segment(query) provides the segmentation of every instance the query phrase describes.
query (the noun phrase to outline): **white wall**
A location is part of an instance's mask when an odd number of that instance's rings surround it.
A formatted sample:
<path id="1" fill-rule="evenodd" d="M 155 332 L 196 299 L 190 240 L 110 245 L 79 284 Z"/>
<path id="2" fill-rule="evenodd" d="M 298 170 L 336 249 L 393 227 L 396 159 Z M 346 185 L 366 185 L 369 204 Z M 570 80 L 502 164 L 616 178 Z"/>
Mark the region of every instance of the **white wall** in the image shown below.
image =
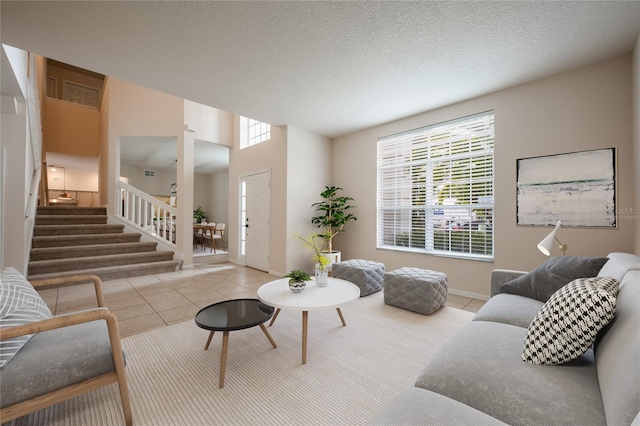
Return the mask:
<path id="1" fill-rule="evenodd" d="M 632 214 L 635 218 L 635 253 L 640 254 L 640 35 L 639 35 L 633 55 L 633 112 L 634 136 L 633 150 L 634 152 L 634 169 L 635 173 L 633 177 L 634 187 L 634 200 Z"/>
<path id="2" fill-rule="evenodd" d="M 335 238 L 337 248 L 343 251 L 343 258 L 364 258 L 383 262 L 388 270 L 408 265 L 447 272 L 451 291 L 472 296 L 489 295 L 489 275 L 493 268 L 531 269 L 546 259 L 536 248 L 536 244 L 551 230 L 531 227 L 516 227 L 515 222 L 516 209 L 515 166 L 517 158 L 545 155 L 616 146 L 618 150 L 618 207 L 632 207 L 634 182 L 632 154 L 631 55 L 614 59 L 397 121 L 338 138 L 333 143 L 333 183 L 344 188 L 345 195 L 355 197 L 357 221 L 348 223 L 345 233 Z M 491 263 L 376 250 L 376 140 L 381 137 L 488 110 L 495 110 L 495 261 Z M 569 245 L 568 255 L 603 256 L 612 251 L 633 251 L 633 236 L 637 220 L 620 219 L 618 229 L 562 228 L 561 239 Z M 462 275 L 462 267 L 468 269 L 468 275 Z"/>
<path id="3" fill-rule="evenodd" d="M 29 57 L 26 51 L 2 45 L 2 64 L 3 68 L 2 103 L 0 138 L 0 160 L 2 161 L 0 173 L 0 267 L 14 267 L 25 275 L 27 271 L 28 254 L 31 246 L 32 232 L 34 221 L 37 192 L 33 196 L 33 202 L 29 204 L 29 196 L 34 169 L 34 154 L 31 147 L 32 136 L 37 139 L 38 135 L 31 135 L 29 116 L 26 102 L 28 85 L 35 85 L 34 92 L 38 97 L 37 82 L 37 74 L 31 81 L 27 77 L 27 70 L 29 66 Z M 5 103 L 12 106 L 5 111 Z M 8 87 L 4 85 L 6 81 L 12 82 Z M 40 163 L 40 158 L 35 158 L 36 162 Z"/>
<path id="4" fill-rule="evenodd" d="M 326 187 L 331 185 L 331 140 L 300 129 L 288 126 L 287 155 L 287 228 L 286 234 L 287 248 L 287 271 L 294 269 L 301 269 L 312 272 L 314 263 L 311 259 L 311 252 L 302 246 L 300 242 L 294 235 L 299 234 L 306 238 L 310 233 L 320 231 L 311 222 L 311 218 L 314 214 L 314 209 L 310 206 L 316 202 L 321 201 L 320 194 Z"/>

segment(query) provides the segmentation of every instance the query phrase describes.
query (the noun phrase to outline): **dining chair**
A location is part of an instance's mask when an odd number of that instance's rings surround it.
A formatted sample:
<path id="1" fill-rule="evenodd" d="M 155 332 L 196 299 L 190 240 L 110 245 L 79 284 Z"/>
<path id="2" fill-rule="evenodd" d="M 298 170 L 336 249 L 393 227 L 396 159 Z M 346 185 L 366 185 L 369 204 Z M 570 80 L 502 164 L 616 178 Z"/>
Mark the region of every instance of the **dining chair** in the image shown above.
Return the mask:
<path id="1" fill-rule="evenodd" d="M 225 228 L 225 224 L 223 223 L 218 223 L 215 228 L 214 236 L 213 237 L 213 241 L 218 240 L 221 242 L 223 251 L 225 250 L 224 237 L 223 239 Z"/>
<path id="2" fill-rule="evenodd" d="M 215 254 L 216 253 L 216 249 L 214 241 L 216 235 L 217 223 L 209 223 L 203 228 L 202 239 L 203 237 L 203 242 L 206 241 L 208 242 L 212 252 Z M 203 244 L 203 250 L 204 248 L 204 242 Z"/>

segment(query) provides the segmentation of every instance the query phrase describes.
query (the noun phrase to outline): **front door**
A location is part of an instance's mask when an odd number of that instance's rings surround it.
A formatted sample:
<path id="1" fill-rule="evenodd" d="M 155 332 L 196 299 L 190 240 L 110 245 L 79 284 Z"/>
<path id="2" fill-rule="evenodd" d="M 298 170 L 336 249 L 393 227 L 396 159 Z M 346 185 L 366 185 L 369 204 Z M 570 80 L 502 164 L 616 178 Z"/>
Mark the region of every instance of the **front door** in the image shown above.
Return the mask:
<path id="1" fill-rule="evenodd" d="M 245 243 L 246 251 L 245 255 L 246 262 L 246 266 L 269 272 L 270 265 L 269 261 L 270 211 L 270 172 L 264 172 L 253 175 L 246 176 L 246 214 L 244 220 L 246 244 Z"/>

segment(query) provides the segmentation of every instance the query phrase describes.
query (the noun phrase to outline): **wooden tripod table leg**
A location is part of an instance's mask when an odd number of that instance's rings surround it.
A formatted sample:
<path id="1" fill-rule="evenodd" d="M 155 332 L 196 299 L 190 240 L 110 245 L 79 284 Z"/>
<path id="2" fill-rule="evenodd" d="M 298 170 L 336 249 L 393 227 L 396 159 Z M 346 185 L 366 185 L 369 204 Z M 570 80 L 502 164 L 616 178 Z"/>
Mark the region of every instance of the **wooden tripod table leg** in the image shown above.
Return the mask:
<path id="1" fill-rule="evenodd" d="M 219 384 L 219 388 L 223 388 L 224 386 L 225 375 L 227 355 L 228 343 L 229 335 L 229 331 L 223 331 L 223 341 L 221 358 L 220 373 Z"/>
<path id="2" fill-rule="evenodd" d="M 308 315 L 308 311 L 303 311 L 302 314 L 302 364 L 306 364 L 307 342 L 307 335 Z"/>
<path id="3" fill-rule="evenodd" d="M 272 344 L 273 348 L 277 348 L 277 346 L 275 342 L 270 335 L 264 324 L 261 324 L 259 325 L 263 332 L 266 336 L 270 342 Z"/>
<path id="4" fill-rule="evenodd" d="M 215 332 L 213 331 L 211 331 L 205 346 L 205 350 L 207 350 L 209 347 Z"/>
<path id="5" fill-rule="evenodd" d="M 346 322 L 345 321 L 342 313 L 340 308 L 339 307 L 337 308 L 336 309 L 339 316 L 343 326 L 346 326 Z"/>
<path id="6" fill-rule="evenodd" d="M 269 326 L 272 326 L 281 310 L 282 309 L 278 308 L 277 309 L 269 324 Z"/>

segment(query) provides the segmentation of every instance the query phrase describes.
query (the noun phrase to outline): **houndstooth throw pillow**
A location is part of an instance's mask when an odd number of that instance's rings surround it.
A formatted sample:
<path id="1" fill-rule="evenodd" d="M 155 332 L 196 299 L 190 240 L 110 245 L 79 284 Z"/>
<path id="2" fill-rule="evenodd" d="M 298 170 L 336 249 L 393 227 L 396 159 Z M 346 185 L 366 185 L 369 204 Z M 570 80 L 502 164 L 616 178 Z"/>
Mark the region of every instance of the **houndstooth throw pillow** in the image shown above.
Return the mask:
<path id="1" fill-rule="evenodd" d="M 595 278 L 578 278 L 556 291 L 549 299 L 534 318 L 528 329 L 524 345 L 522 360 L 537 365 L 556 365 L 575 359 L 587 351 L 593 344 L 599 331 L 609 323 L 614 317 L 619 283 L 614 277 L 597 277 Z"/>
<path id="2" fill-rule="evenodd" d="M 0 272 L 0 328 L 6 328 L 46 319 L 51 318 L 52 314 L 46 304 L 33 287 L 19 271 L 11 266 Z M 0 368 L 4 367 L 27 342 L 34 335 L 30 334 L 0 341 Z"/>

